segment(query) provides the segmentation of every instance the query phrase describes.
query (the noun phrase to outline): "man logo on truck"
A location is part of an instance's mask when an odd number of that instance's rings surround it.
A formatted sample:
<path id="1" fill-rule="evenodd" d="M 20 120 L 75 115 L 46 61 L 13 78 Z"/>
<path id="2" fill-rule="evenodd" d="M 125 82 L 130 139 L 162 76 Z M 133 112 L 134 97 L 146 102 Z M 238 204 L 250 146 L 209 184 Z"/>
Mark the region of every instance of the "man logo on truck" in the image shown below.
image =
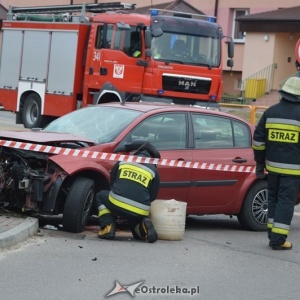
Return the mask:
<path id="1" fill-rule="evenodd" d="M 197 85 L 197 81 L 191 82 L 193 81 L 180 81 L 179 79 L 178 85 L 181 86 L 185 86 L 185 90 L 189 90 L 190 87 L 196 87 Z"/>

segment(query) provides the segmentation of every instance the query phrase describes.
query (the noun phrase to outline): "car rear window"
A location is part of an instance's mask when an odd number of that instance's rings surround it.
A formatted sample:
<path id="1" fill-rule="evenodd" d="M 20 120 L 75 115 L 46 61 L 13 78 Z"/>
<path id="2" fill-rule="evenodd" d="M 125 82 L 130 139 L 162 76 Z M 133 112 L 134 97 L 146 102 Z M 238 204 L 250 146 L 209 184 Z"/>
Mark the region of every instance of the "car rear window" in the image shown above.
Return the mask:
<path id="1" fill-rule="evenodd" d="M 192 118 L 193 124 L 195 147 L 200 149 L 217 148 L 231 148 L 242 147 L 242 148 L 251 146 L 251 134 L 250 130 L 247 125 L 241 122 L 227 118 L 216 116 L 201 114 L 193 114 Z"/>

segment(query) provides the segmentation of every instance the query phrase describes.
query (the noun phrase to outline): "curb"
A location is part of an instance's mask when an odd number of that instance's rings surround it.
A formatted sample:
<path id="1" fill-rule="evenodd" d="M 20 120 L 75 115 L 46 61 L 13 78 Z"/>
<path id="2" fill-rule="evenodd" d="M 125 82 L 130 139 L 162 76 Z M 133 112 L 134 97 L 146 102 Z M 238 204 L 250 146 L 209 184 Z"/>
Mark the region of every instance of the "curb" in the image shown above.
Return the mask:
<path id="1" fill-rule="evenodd" d="M 24 241 L 38 232 L 39 226 L 38 219 L 34 218 L 28 217 L 22 223 L 11 229 L 4 232 L 4 233 L 0 234 L 0 249 L 10 247 Z"/>

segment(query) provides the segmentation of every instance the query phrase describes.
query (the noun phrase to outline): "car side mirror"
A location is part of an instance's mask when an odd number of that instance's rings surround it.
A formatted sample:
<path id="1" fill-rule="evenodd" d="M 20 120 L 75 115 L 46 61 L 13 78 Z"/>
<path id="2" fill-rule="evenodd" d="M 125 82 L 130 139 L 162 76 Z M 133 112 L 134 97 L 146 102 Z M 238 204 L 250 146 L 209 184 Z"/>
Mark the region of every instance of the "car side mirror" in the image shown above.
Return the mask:
<path id="1" fill-rule="evenodd" d="M 131 142 L 127 142 L 123 143 L 122 142 L 114 149 L 114 153 L 123 152 L 129 152 L 134 151 L 141 147 L 142 145 L 146 143 L 147 142 L 143 139 L 141 140 L 137 139 Z"/>

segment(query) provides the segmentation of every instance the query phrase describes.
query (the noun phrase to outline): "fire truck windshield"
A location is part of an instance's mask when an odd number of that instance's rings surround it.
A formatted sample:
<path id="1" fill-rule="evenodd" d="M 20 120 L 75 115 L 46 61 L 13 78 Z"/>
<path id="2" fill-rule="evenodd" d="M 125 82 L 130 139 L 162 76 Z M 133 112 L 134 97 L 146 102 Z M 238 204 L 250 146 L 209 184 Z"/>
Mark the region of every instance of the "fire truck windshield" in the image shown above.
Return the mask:
<path id="1" fill-rule="evenodd" d="M 152 56 L 154 60 L 174 62 L 180 63 L 182 64 L 199 65 L 211 67 L 219 67 L 221 58 L 220 51 L 220 47 L 221 41 L 219 37 L 204 36 L 194 35 L 181 34 L 170 32 L 164 31 L 164 34 L 159 37 L 152 39 L 151 49 L 152 51 Z"/>

